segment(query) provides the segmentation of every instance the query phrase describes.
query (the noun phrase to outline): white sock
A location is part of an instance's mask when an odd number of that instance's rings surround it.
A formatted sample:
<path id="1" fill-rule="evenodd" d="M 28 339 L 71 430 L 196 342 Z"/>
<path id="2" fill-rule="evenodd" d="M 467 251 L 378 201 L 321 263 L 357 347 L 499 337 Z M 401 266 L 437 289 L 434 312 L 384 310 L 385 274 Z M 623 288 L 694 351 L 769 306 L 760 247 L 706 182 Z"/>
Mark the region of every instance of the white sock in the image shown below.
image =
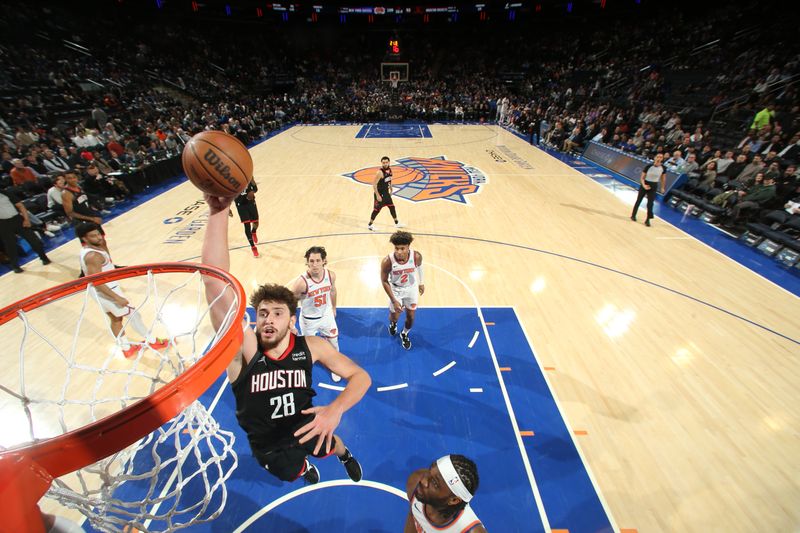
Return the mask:
<path id="1" fill-rule="evenodd" d="M 338 351 L 339 351 L 339 346 L 338 337 L 326 337 L 326 338 L 331 345 Z"/>
<path id="2" fill-rule="evenodd" d="M 402 331 L 403 334 L 408 334 L 408 333 L 410 330 L 410 328 L 408 328 L 404 327 Z"/>
<path id="3" fill-rule="evenodd" d="M 129 341 L 123 331 L 118 337 L 118 345 L 122 350 L 126 350 L 130 349 L 131 346 Z"/>
<path id="4" fill-rule="evenodd" d="M 145 338 L 147 343 L 151 343 L 155 342 L 155 338 L 151 331 L 149 332 L 142 319 L 139 313 L 135 312 L 130 316 L 128 324 L 140 335 Z"/>

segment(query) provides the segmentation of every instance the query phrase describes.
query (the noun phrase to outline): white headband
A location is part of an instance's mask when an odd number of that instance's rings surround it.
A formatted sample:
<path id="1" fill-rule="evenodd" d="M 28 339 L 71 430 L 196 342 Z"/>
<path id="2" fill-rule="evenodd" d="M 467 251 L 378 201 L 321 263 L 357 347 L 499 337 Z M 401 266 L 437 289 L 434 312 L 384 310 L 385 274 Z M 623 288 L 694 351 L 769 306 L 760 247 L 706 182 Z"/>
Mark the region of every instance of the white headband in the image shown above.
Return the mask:
<path id="1" fill-rule="evenodd" d="M 472 495 L 466 487 L 455 469 L 449 455 L 446 455 L 437 460 L 437 466 L 439 471 L 452 493 L 463 501 L 468 503 L 472 499 Z"/>

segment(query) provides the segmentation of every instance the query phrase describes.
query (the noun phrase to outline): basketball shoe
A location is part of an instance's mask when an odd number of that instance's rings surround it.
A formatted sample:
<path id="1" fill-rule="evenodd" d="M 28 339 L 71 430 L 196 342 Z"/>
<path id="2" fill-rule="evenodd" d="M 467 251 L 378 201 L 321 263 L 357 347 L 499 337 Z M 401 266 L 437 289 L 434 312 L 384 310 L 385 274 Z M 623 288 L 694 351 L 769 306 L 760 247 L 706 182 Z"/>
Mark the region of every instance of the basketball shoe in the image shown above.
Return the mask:
<path id="1" fill-rule="evenodd" d="M 362 468 L 359 462 L 354 457 L 346 447 L 344 456 L 339 457 L 339 460 L 344 466 L 350 479 L 355 482 L 361 481 L 363 476 L 362 472 Z"/>
<path id="2" fill-rule="evenodd" d="M 154 350 L 161 350 L 169 346 L 169 340 L 164 338 L 156 338 L 154 342 L 148 344 L 149 347 Z"/>
<path id="3" fill-rule="evenodd" d="M 255 258 L 259 258 L 260 256 L 257 247 L 253 246 L 251 248 L 252 253 Z"/>
<path id="4" fill-rule="evenodd" d="M 138 345 L 131 344 L 128 349 L 122 350 L 122 352 L 125 358 L 130 359 L 136 356 L 136 354 L 140 351 L 141 347 L 142 346 Z"/>
<path id="5" fill-rule="evenodd" d="M 307 457 L 305 460 L 305 470 L 302 477 L 308 485 L 312 485 L 318 483 L 320 480 L 320 475 L 318 470 L 316 466 L 308 461 Z"/>
<path id="6" fill-rule="evenodd" d="M 410 350 L 411 346 L 411 342 L 410 340 L 407 332 L 401 332 L 400 335 L 401 343 L 403 348 L 407 350 Z"/>
<path id="7" fill-rule="evenodd" d="M 395 322 L 390 322 L 389 327 L 388 325 L 388 330 L 391 336 L 395 336 L 397 333 L 397 323 Z"/>

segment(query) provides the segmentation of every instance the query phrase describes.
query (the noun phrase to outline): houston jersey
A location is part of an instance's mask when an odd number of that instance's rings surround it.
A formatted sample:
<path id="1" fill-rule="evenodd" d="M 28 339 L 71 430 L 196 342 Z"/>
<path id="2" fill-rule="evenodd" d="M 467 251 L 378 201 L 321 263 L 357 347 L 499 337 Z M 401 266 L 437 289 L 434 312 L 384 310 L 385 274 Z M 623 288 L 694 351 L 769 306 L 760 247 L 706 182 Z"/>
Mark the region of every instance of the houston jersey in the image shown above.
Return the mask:
<path id="1" fill-rule="evenodd" d="M 249 205 L 255 203 L 255 200 L 250 200 L 247 195 L 251 192 L 257 192 L 258 190 L 257 186 L 252 179 L 248 184 L 246 188 L 235 198 L 235 202 L 237 206 L 244 206 Z"/>
<path id="2" fill-rule="evenodd" d="M 306 285 L 305 295 L 300 303 L 302 316 L 309 318 L 318 318 L 332 312 L 332 305 L 330 293 L 332 289 L 332 284 L 330 274 L 327 269 L 323 269 L 323 274 L 321 280 L 314 280 L 308 272 L 300 275 Z"/>
<path id="3" fill-rule="evenodd" d="M 392 179 L 393 173 L 391 168 L 385 169 L 384 170 L 381 166 L 380 170 L 382 173 L 382 177 L 378 180 L 377 187 L 379 193 L 383 195 L 390 194 L 392 187 Z"/>
<path id="4" fill-rule="evenodd" d="M 107 272 L 115 269 L 116 268 L 111 260 L 110 256 L 106 251 L 84 246 L 80 252 L 80 258 L 79 258 L 81 270 L 84 273 L 88 273 L 88 271 L 85 259 L 88 254 L 92 253 L 96 253 L 102 256 L 104 261 L 100 272 Z M 105 286 L 109 289 L 114 290 L 118 288 L 118 282 L 114 281 L 114 282 L 105 283 Z"/>
<path id="5" fill-rule="evenodd" d="M 304 337 L 289 333 L 290 337 L 289 345 L 284 353 L 277 359 L 272 359 L 261 352 L 257 352 L 232 386 L 236 402 L 236 414 L 239 424 L 247 434 L 252 449 L 263 453 L 292 444 L 298 439 L 292 434 L 308 420 L 308 416 L 300 412 L 312 406 L 312 398 L 316 394 L 312 387 L 312 357 Z"/>
<path id="6" fill-rule="evenodd" d="M 391 270 L 389 276 L 389 283 L 395 287 L 401 288 L 414 287 L 417 283 L 415 256 L 414 251 L 409 248 L 409 257 L 407 261 L 403 263 L 398 262 L 393 253 L 388 256 L 391 262 Z"/>
<path id="7" fill-rule="evenodd" d="M 467 533 L 481 523 L 468 504 L 465 507 L 449 524 L 436 526 L 429 521 L 424 510 L 424 504 L 417 499 L 415 494 L 411 501 L 411 508 L 414 521 L 414 525 L 418 533 Z"/>

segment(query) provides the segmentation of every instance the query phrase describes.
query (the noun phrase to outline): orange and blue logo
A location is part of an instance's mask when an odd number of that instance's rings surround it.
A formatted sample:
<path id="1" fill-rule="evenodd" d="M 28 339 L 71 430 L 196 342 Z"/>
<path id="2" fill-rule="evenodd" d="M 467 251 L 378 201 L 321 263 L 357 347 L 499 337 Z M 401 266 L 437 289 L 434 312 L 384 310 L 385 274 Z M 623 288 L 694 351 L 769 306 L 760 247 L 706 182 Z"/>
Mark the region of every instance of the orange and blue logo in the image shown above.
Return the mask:
<path id="1" fill-rule="evenodd" d="M 393 172 L 392 180 L 393 196 L 417 202 L 441 199 L 467 204 L 467 196 L 477 193 L 487 181 L 486 175 L 478 169 L 457 161 L 448 160 L 443 156 L 429 158 L 421 157 L 408 157 L 397 160 L 391 167 Z M 371 186 L 380 167 L 373 166 L 342 175 L 359 183 Z"/>

